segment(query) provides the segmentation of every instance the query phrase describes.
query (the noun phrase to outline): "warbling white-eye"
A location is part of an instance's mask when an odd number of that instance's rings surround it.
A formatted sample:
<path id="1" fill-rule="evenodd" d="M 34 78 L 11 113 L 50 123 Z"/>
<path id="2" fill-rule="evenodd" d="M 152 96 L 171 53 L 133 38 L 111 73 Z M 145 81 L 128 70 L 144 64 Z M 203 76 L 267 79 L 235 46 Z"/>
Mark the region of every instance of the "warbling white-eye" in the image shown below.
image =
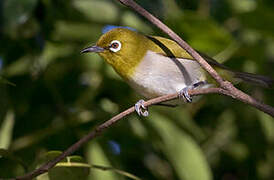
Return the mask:
<path id="1" fill-rule="evenodd" d="M 146 36 L 126 27 L 115 27 L 106 32 L 102 35 L 94 46 L 87 47 L 81 51 L 82 53 L 93 52 L 97 53 L 104 58 L 107 63 L 111 65 L 118 74 L 135 90 L 140 94 L 147 98 L 152 98 L 168 94 L 179 92 L 181 96 L 188 102 L 191 102 L 191 98 L 188 94 L 188 89 L 199 88 L 204 88 L 214 84 L 215 82 L 209 75 L 194 59 L 190 54 L 189 54 L 175 42 L 166 38 L 155 36 Z M 273 80 L 264 76 L 247 73 L 233 71 L 222 65 L 205 55 L 201 54 L 218 72 L 222 77 L 234 83 L 245 81 L 258 84 L 267 87 L 273 86 Z M 147 116 L 148 112 L 143 104 L 145 100 L 140 100 L 135 105 L 136 112 L 140 115 Z"/>

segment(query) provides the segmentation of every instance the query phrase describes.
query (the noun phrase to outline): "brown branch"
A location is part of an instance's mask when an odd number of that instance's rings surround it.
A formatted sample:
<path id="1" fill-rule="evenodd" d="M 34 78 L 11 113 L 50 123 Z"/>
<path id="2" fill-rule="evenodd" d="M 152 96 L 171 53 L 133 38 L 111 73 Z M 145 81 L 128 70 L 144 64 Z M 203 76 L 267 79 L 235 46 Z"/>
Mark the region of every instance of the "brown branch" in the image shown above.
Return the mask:
<path id="1" fill-rule="evenodd" d="M 105 130 L 119 121 L 123 118 L 129 115 L 134 112 L 135 112 L 135 110 L 134 106 L 133 106 L 128 109 L 115 116 L 107 121 L 100 125 L 92 131 L 78 141 L 72 145 L 59 156 L 53 160 L 52 160 L 47 163 L 46 163 L 37 169 L 29 173 L 19 177 L 14 178 L 17 180 L 24 180 L 31 179 L 38 176 L 39 175 L 49 171 L 52 168 L 59 162 L 66 157 L 72 154 L 86 143 L 91 140 L 98 136 Z M 189 90 L 188 92 L 190 96 L 194 96 L 206 94 L 220 94 L 232 97 L 233 98 L 237 98 L 231 95 L 227 90 L 220 88 L 208 88 L 206 89 L 199 89 Z M 178 93 L 174 93 L 176 94 L 171 94 L 162 96 L 146 101 L 144 104 L 146 107 L 168 101 L 179 98 L 178 97 Z"/>
<path id="2" fill-rule="evenodd" d="M 274 108 L 270 106 L 260 102 L 257 100 L 246 94 L 240 90 L 234 87 L 233 84 L 227 81 L 223 80 L 221 76 L 203 59 L 199 53 L 198 53 L 174 32 L 168 27 L 150 13 L 136 3 L 132 0 L 117 0 L 121 3 L 131 8 L 146 18 L 165 33 L 167 34 L 184 49 L 211 75 L 218 83 L 221 88 L 227 90 L 227 93 L 232 97 L 245 103 L 255 107 L 260 110 L 274 117 Z"/>
<path id="3" fill-rule="evenodd" d="M 134 112 L 135 112 L 135 110 L 134 106 L 117 115 L 100 125 L 92 131 L 78 141 L 72 145 L 59 156 L 56 158 L 42 165 L 42 166 L 35 170 L 29 173 L 19 177 L 14 178 L 20 180 L 24 180 L 31 179 L 38 176 L 39 175 L 49 171 L 52 168 L 59 162 L 66 157 L 70 155 L 80 148 L 81 147 L 87 142 L 93 139 L 99 135 L 105 130 L 123 118 Z M 211 94 L 216 93 L 226 95 L 228 95 L 227 91 L 220 88 L 210 88 L 206 89 L 189 90 L 189 95 L 191 96 L 195 96 L 205 94 Z M 163 102 L 171 100 L 178 98 L 178 93 L 167 95 L 166 95 L 149 100 L 143 104 L 147 107 Z"/>
<path id="4" fill-rule="evenodd" d="M 220 88 L 197 89 L 188 91 L 189 95 L 193 96 L 205 94 L 212 94 L 212 93 L 225 95 L 241 101 L 247 104 L 251 105 L 264 112 L 274 117 L 274 108 L 270 106 L 263 104 L 246 94 L 236 88 L 228 81 L 224 81 L 210 65 L 193 49 L 175 33 L 160 21 L 133 1 L 131 0 L 117 0 L 122 3 L 132 8 L 145 17 L 151 22 L 167 34 L 198 61 L 201 66 L 220 84 Z M 73 153 L 81 147 L 87 142 L 93 139 L 100 134 L 105 130 L 123 118 L 127 116 L 135 111 L 134 106 L 130 108 L 117 115 L 100 125 L 88 134 L 72 145 L 59 156 L 53 160 L 43 165 L 37 169 L 29 173 L 14 179 L 21 180 L 31 179 L 43 173 L 47 172 L 59 162 L 67 156 L 71 155 Z M 178 93 L 172 94 L 163 96 L 146 101 L 144 105 L 147 107 L 152 105 L 171 100 L 178 98 Z"/>

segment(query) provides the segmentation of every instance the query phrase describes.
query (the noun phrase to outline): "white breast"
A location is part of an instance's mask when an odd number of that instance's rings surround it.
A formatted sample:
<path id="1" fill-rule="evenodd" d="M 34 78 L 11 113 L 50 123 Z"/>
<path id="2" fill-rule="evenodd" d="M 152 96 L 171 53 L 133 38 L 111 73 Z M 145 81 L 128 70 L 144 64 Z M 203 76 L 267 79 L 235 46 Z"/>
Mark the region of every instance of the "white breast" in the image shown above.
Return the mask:
<path id="1" fill-rule="evenodd" d="M 192 60 L 185 59 L 179 58 L 171 58 L 149 51 L 148 51 L 141 63 L 137 67 L 132 79 L 129 80 L 129 84 L 139 93 L 147 98 L 150 98 L 168 94 L 175 93 L 181 90 L 185 87 L 206 79 L 200 66 L 196 61 Z"/>

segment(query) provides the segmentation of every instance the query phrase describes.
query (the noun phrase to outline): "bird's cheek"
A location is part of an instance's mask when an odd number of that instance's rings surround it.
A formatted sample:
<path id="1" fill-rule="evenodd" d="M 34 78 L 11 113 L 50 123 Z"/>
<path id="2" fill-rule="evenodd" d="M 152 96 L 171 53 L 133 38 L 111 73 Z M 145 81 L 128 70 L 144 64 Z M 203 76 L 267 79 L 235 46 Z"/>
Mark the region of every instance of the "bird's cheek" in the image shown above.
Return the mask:
<path id="1" fill-rule="evenodd" d="M 114 64 L 114 57 L 112 53 L 108 52 L 103 52 L 98 54 L 108 63 L 112 65 Z"/>

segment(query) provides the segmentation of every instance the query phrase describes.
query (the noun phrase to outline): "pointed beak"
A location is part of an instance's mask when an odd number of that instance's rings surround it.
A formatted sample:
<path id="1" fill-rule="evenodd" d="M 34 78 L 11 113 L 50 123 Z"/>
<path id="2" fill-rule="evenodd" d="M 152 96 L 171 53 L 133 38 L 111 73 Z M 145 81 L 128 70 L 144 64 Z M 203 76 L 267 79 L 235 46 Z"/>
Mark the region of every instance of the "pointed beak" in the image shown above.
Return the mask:
<path id="1" fill-rule="evenodd" d="M 103 52 L 105 49 L 101 47 L 94 45 L 96 46 L 91 46 L 86 48 L 81 51 L 81 53 L 85 53 L 94 52 L 96 53 Z"/>

